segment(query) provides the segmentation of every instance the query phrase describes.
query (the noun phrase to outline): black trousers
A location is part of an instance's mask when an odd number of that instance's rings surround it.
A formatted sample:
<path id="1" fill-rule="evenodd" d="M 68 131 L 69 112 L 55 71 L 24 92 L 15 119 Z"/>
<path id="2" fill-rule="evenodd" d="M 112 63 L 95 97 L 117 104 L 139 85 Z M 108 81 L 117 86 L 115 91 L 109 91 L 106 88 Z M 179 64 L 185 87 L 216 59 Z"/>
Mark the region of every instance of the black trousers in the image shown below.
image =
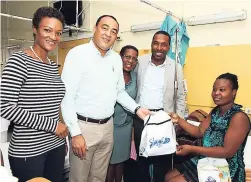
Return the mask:
<path id="1" fill-rule="evenodd" d="M 128 160 L 124 162 L 123 180 L 125 182 L 137 182 L 141 181 L 139 179 L 138 171 L 139 171 L 138 161 L 136 161 L 132 159 L 128 159 Z"/>
<path id="2" fill-rule="evenodd" d="M 144 121 L 137 117 L 135 117 L 134 120 L 134 137 L 137 155 L 140 157 L 138 157 L 139 173 L 139 182 L 151 182 L 150 174 L 149 169 L 150 164 L 154 165 L 153 166 L 153 181 L 156 182 L 164 182 L 164 178 L 166 173 L 170 170 L 172 169 L 172 155 L 155 156 L 146 158 L 145 157 L 141 157 L 137 154 L 139 154 L 139 149 L 142 131 L 143 131 L 144 123 Z"/>
<path id="3" fill-rule="evenodd" d="M 37 156 L 32 157 L 22 158 L 13 157 L 9 156 L 9 161 L 13 176 L 17 177 L 19 180 L 19 182 L 26 182 L 26 181 L 36 177 L 43 177 L 53 182 L 62 182 L 65 157 L 65 145 L 62 145 L 52 150 Z"/>

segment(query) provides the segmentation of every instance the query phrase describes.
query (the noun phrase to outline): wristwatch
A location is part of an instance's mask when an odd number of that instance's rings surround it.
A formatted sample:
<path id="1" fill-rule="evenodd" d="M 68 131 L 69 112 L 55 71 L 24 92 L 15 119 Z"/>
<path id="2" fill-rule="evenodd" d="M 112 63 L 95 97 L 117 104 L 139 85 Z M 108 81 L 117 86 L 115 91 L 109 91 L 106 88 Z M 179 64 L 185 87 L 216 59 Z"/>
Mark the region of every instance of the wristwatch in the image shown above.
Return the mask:
<path id="1" fill-rule="evenodd" d="M 139 106 L 135 108 L 134 113 L 135 115 L 137 113 L 138 109 L 140 109 L 141 106 Z"/>

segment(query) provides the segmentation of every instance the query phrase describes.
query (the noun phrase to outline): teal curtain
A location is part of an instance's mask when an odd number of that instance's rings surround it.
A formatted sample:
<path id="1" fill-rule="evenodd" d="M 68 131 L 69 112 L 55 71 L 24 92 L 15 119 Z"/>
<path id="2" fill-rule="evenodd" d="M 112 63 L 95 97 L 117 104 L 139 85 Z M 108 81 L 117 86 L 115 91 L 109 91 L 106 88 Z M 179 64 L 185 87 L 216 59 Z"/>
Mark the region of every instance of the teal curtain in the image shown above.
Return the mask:
<path id="1" fill-rule="evenodd" d="M 164 21 L 161 26 L 160 30 L 165 31 L 171 36 L 171 42 L 170 49 L 168 53 L 168 56 L 173 59 L 175 60 L 175 35 L 176 29 L 179 29 L 178 34 L 178 47 L 179 53 L 178 55 L 179 59 L 179 63 L 184 67 L 187 50 L 189 46 L 189 41 L 190 39 L 187 32 L 185 23 L 182 21 L 178 23 L 174 20 L 173 20 L 172 16 L 166 16 L 165 20 Z"/>

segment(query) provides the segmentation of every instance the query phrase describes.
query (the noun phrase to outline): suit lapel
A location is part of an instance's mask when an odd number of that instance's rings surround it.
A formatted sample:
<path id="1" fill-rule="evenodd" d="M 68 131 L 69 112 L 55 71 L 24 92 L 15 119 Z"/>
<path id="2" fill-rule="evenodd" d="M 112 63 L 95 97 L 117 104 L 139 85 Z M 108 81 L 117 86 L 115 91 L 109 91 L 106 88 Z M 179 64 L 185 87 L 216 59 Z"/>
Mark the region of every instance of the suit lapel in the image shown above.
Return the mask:
<path id="1" fill-rule="evenodd" d="M 170 79 L 170 75 L 171 77 L 172 72 L 170 60 L 166 59 L 165 72 L 164 76 L 165 74 L 164 81 L 164 91 L 165 93 L 168 84 L 171 84 L 168 82 Z"/>

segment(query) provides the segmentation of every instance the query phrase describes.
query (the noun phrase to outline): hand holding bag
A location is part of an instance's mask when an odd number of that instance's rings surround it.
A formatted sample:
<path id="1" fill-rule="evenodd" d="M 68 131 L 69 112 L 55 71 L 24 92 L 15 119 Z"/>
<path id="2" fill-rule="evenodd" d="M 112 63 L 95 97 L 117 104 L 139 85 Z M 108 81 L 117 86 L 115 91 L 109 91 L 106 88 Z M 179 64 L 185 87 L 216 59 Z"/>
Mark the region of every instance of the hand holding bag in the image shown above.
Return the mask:
<path id="1" fill-rule="evenodd" d="M 162 155 L 171 154 L 176 152 L 176 136 L 174 127 L 170 117 L 166 112 L 162 111 L 158 111 L 152 115 L 150 115 L 144 119 L 144 129 L 143 129 L 141 137 L 141 141 L 139 151 L 139 155 L 142 156 L 146 157 L 151 156 L 157 156 Z"/>

